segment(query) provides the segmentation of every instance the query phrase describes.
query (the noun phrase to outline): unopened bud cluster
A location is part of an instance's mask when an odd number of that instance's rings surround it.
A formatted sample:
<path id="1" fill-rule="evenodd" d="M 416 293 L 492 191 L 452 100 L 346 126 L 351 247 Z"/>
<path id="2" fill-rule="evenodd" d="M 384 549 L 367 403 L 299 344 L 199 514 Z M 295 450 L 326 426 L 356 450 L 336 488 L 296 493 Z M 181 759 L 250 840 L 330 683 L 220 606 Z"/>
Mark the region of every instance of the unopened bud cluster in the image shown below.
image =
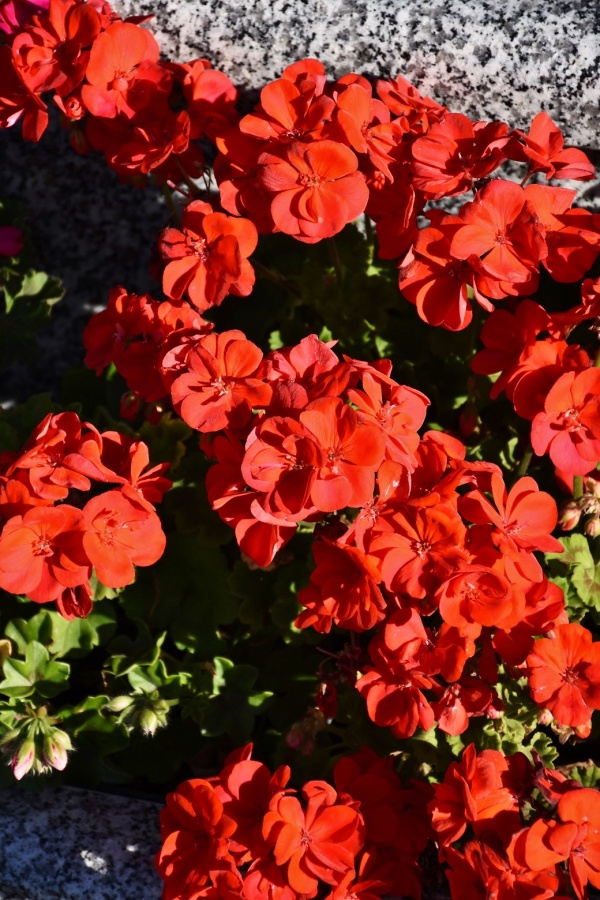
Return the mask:
<path id="1" fill-rule="evenodd" d="M 68 759 L 67 753 L 73 748 L 70 738 L 66 732 L 56 727 L 57 719 L 49 716 L 46 707 L 35 708 L 26 706 L 24 712 L 15 715 L 14 727 L 4 734 L 0 739 L 0 749 L 8 761 L 17 780 L 21 780 L 27 773 L 40 774 L 49 772 L 53 769 L 61 771 L 66 767 Z"/>
<path id="2" fill-rule="evenodd" d="M 143 692 L 117 696 L 104 706 L 107 711 L 118 715 L 118 724 L 124 724 L 128 730 L 139 727 L 145 735 L 153 735 L 158 728 L 166 726 L 168 713 L 170 704 L 159 697 L 158 690 L 148 694 Z"/>
<path id="3" fill-rule="evenodd" d="M 584 532 L 589 538 L 594 538 L 600 535 L 600 478 L 591 473 L 583 478 L 583 493 L 581 497 L 567 501 L 562 507 L 558 526 L 564 531 L 570 531 L 578 525 L 582 517 L 586 520 L 583 525 Z"/>

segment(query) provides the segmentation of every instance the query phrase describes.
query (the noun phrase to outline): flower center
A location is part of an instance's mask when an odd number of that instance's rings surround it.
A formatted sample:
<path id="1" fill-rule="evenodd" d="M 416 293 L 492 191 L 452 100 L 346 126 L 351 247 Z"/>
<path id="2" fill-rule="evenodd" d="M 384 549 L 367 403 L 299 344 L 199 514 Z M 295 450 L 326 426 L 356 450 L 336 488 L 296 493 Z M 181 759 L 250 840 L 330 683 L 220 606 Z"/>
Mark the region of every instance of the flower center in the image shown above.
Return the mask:
<path id="1" fill-rule="evenodd" d="M 316 173 L 306 174 L 300 175 L 299 180 L 299 184 L 308 187 L 318 187 L 323 180 L 321 176 Z"/>

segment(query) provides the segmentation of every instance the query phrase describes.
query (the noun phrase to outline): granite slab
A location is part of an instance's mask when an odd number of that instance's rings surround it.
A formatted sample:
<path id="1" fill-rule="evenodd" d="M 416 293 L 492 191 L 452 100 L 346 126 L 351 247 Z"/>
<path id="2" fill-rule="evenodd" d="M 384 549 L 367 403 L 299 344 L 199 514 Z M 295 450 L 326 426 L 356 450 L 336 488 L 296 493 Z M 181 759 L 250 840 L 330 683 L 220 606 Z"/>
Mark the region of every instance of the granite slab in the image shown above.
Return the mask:
<path id="1" fill-rule="evenodd" d="M 0 790 L 0 900 L 137 900 L 160 900 L 162 882 L 154 869 L 153 858 L 160 846 L 159 815 L 160 805 L 149 801 L 66 787 L 48 789 L 38 795 L 15 789 Z"/>
<path id="2" fill-rule="evenodd" d="M 459 112 L 478 118 L 500 118 L 515 127 L 523 127 L 543 108 L 559 123 L 569 141 L 583 147 L 600 147 L 600 83 L 597 76 L 600 60 L 600 8 L 596 0 L 502 0 L 338 0 L 221 0 L 113 0 L 121 14 L 156 14 L 150 26 L 167 57 L 180 60 L 206 56 L 239 84 L 256 88 L 276 77 L 289 62 L 308 56 L 318 57 L 335 76 L 351 71 L 381 77 L 402 73 L 420 89 Z"/>

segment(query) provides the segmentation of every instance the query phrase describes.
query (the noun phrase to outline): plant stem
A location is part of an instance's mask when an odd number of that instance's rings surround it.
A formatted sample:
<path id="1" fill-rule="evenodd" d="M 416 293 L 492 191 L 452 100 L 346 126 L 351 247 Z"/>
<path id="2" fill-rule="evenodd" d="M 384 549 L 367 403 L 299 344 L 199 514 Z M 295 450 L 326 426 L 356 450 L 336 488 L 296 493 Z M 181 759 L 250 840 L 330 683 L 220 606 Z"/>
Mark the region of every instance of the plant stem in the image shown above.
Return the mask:
<path id="1" fill-rule="evenodd" d="M 171 217 L 179 228 L 181 226 L 179 212 L 175 203 L 173 195 L 168 186 L 163 183 L 160 186 L 167 206 L 170 212 Z"/>
<path id="2" fill-rule="evenodd" d="M 260 275 L 276 284 L 294 296 L 298 298 L 301 296 L 300 291 L 290 282 L 282 276 L 269 268 L 254 258 L 251 261 L 253 266 Z"/>
<path id="3" fill-rule="evenodd" d="M 573 479 L 573 496 L 574 500 L 579 500 L 583 495 L 583 479 L 581 475 L 575 475 Z"/>
<path id="4" fill-rule="evenodd" d="M 341 290 L 343 281 L 343 268 L 334 236 L 327 239 L 327 243 L 332 263 L 335 270 L 337 283 L 340 290 Z"/>
<path id="5" fill-rule="evenodd" d="M 523 477 L 526 473 L 533 457 L 533 449 L 530 443 L 524 453 L 516 473 L 516 479 Z"/>

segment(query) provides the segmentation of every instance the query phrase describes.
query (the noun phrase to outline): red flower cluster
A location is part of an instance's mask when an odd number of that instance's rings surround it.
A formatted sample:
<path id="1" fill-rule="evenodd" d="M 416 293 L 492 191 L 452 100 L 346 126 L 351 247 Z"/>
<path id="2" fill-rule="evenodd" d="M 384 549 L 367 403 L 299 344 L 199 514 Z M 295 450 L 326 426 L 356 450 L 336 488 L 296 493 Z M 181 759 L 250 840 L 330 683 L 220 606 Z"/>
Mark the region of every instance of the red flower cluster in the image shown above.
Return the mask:
<path id="1" fill-rule="evenodd" d="M 168 464 L 149 468 L 148 448 L 144 443 L 112 431 L 100 433 L 90 423 L 82 423 L 73 411 L 48 415 L 35 430 L 20 453 L 3 453 L 0 463 L 0 517 L 3 525 L 0 537 L 0 587 L 12 593 L 24 594 L 37 603 L 56 601 L 59 610 L 66 619 L 86 616 L 92 609 L 90 577 L 94 568 L 99 581 L 107 587 L 119 588 L 131 583 L 135 577 L 134 565 L 149 566 L 159 559 L 165 547 L 165 538 L 155 507 L 172 483 L 163 476 Z M 91 490 L 93 482 L 116 486 L 85 501 L 85 493 Z"/>
<path id="2" fill-rule="evenodd" d="M 177 306 L 167 301 L 160 302 L 147 295 L 128 294 L 121 286 L 111 291 L 106 309 L 92 317 L 84 332 L 83 338 L 87 353 L 84 361 L 99 374 L 112 362 L 133 393 L 147 402 L 154 402 L 168 395 L 172 381 L 180 366 L 179 359 L 203 336 L 210 332 L 213 326 L 204 320 L 187 304 Z"/>
<path id="3" fill-rule="evenodd" d="M 493 399 L 504 389 L 519 415 L 531 421 L 531 442 L 536 455 L 549 455 L 556 468 L 567 477 L 592 472 L 600 458 L 600 370 L 593 367 L 593 361 L 581 346 L 568 342 L 569 335 L 580 323 L 597 318 L 600 313 L 600 280 L 586 279 L 582 287 L 582 302 L 567 312 L 551 315 L 532 300 L 522 300 L 514 311 L 495 310 L 483 326 L 481 338 L 485 348 L 474 357 L 471 364 L 474 371 L 481 374 L 500 374 L 491 391 Z"/>
<path id="4" fill-rule="evenodd" d="M 159 181 L 178 180 L 183 176 L 197 177 L 203 167 L 203 155 L 194 139 L 206 136 L 212 139 L 238 119 L 234 109 L 237 93 L 229 79 L 201 59 L 185 64 L 169 64 L 159 61 L 159 45 L 150 33 L 139 26 L 146 20 L 142 17 L 120 18 L 105 0 L 52 0 L 48 3 L 27 3 L 22 2 L 5 26 L 7 44 L 0 47 L 0 127 L 8 127 L 22 119 L 24 138 L 38 141 L 47 127 L 48 115 L 44 95 L 51 93 L 70 131 L 71 143 L 80 153 L 92 148 L 102 151 L 111 167 L 123 178 L 144 176 L 151 172 Z M 176 93 L 182 93 L 186 108 L 177 110 Z"/>
<path id="5" fill-rule="evenodd" d="M 580 281 L 600 253 L 600 217 L 584 210 L 570 209 L 576 192 L 540 185 L 520 186 L 509 181 L 495 180 L 476 192 L 474 200 L 465 204 L 457 215 L 444 215 L 439 209 L 427 212 L 431 224 L 420 232 L 400 267 L 400 289 L 407 299 L 416 305 L 420 317 L 430 324 L 453 330 L 465 328 L 472 319 L 471 295 L 488 312 L 494 311 L 493 301 L 509 297 L 525 297 L 537 291 L 540 263 L 560 282 Z"/>
<path id="6" fill-rule="evenodd" d="M 382 759 L 366 748 L 354 756 L 343 759 L 334 767 L 334 787 L 324 781 L 309 781 L 299 793 L 287 787 L 291 772 L 285 765 L 272 774 L 264 764 L 251 759 L 251 745 L 231 755 L 217 778 L 188 780 L 167 797 L 167 805 L 161 814 L 163 845 L 155 864 L 164 881 L 163 900 L 199 900 L 204 897 L 252 900 L 314 898 L 318 892 L 330 900 L 378 897 L 386 894 L 419 896 L 420 871 L 417 858 L 431 837 L 425 808 L 432 789 L 419 781 L 403 787 L 389 759 Z"/>
<path id="7" fill-rule="evenodd" d="M 600 888 L 599 842 L 600 826 L 600 793 L 545 767 L 539 760 L 533 765 L 521 752 L 508 757 L 492 749 L 478 754 L 471 743 L 458 761 L 450 764 L 441 783 L 431 785 L 417 779 L 404 787 L 393 767 L 392 758 L 383 759 L 367 748 L 336 763 L 333 774 L 335 788 L 323 781 L 307 782 L 299 794 L 286 787 L 291 771 L 283 765 L 273 775 L 264 764 L 251 759 L 251 745 L 232 753 L 218 777 L 186 781 L 168 799 L 161 816 L 163 847 L 154 860 L 164 883 L 163 900 L 199 900 L 203 898 L 246 900 L 313 898 L 318 894 L 329 900 L 368 900 L 387 895 L 421 898 L 422 876 L 418 856 L 435 840 L 454 900 L 496 898 L 500 900 L 545 900 L 566 895 L 570 886 L 578 900 L 588 900 L 587 884 Z M 540 815 L 531 823 L 532 804 Z"/>
<path id="8" fill-rule="evenodd" d="M 562 591 L 545 577 L 534 552 L 561 552 L 562 546 L 551 534 L 557 523 L 556 502 L 529 477 L 520 478 L 509 493 L 496 466 L 465 461 L 465 447 L 455 439 L 435 431 L 418 436 L 429 402 L 424 395 L 393 380 L 388 360 L 371 364 L 337 356 L 330 345 L 310 335 L 297 345 L 265 355 L 239 331 L 213 332 L 191 308 L 127 295 L 119 288 L 111 297 L 108 310 L 94 318 L 86 331 L 87 361 L 100 369 L 113 360 L 131 388 L 147 401 L 169 399 L 186 424 L 203 433 L 202 446 L 215 461 L 207 476 L 208 497 L 215 511 L 234 529 L 240 549 L 259 566 L 269 566 L 302 522 L 323 522 L 322 537 L 314 543 L 315 569 L 298 599 L 304 608 L 295 624 L 325 633 L 334 626 L 360 632 L 380 627 L 369 646 L 370 663 L 356 683 L 373 721 L 404 738 L 435 723 L 450 735 L 465 732 L 472 716 L 496 717 L 503 710 L 495 689 L 498 660 L 521 675 L 532 673 L 535 638 L 567 625 Z M 550 710 L 560 724 L 584 732 L 600 688 L 600 673 L 592 663 L 586 667 L 584 695 L 540 688 L 532 675 L 532 699 Z M 533 339 L 550 319 L 537 305 L 527 300 L 521 305 L 520 334 Z M 544 374 L 539 365 L 526 368 L 514 383 L 515 396 L 537 397 Z M 497 344 L 506 340 L 506 357 L 514 362 L 524 341 L 515 341 L 511 313 L 499 311 L 492 315 L 512 321 L 494 336 Z M 353 509 L 351 525 L 345 528 L 338 516 Z M 577 378 L 596 378 L 597 369 L 589 368 Z M 597 411 L 598 393 L 587 401 Z"/>
<path id="9" fill-rule="evenodd" d="M 561 773 L 546 769 L 539 761 L 535 768 L 523 754 L 504 757 L 499 751 L 485 750 L 478 755 L 472 744 L 464 750 L 462 761 L 449 766 L 442 783 L 433 785 L 434 797 L 427 806 L 439 848 L 440 860 L 449 864 L 447 874 L 453 900 L 495 897 L 499 900 L 546 900 L 567 894 L 569 884 L 578 900 L 588 900 L 587 884 L 600 887 L 600 792 L 568 780 Z M 529 827 L 525 827 L 523 811 L 533 802 L 539 815 Z M 466 835 L 468 839 L 458 850 L 454 845 Z"/>

